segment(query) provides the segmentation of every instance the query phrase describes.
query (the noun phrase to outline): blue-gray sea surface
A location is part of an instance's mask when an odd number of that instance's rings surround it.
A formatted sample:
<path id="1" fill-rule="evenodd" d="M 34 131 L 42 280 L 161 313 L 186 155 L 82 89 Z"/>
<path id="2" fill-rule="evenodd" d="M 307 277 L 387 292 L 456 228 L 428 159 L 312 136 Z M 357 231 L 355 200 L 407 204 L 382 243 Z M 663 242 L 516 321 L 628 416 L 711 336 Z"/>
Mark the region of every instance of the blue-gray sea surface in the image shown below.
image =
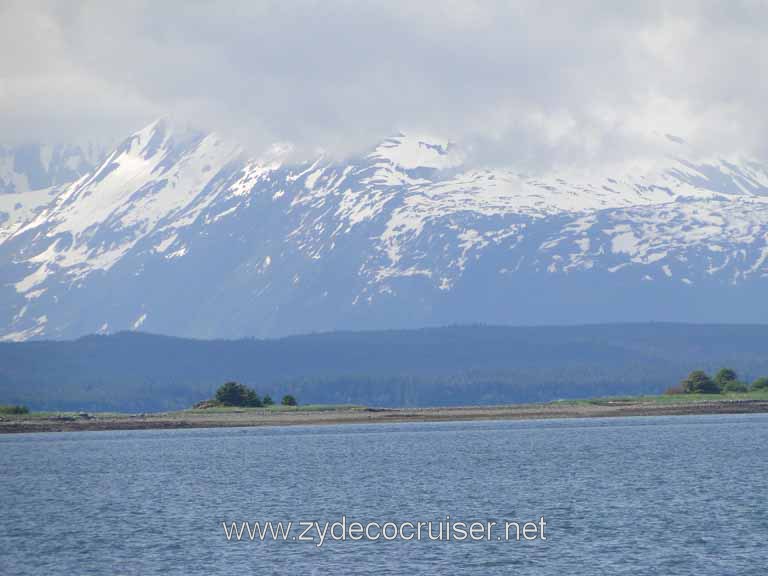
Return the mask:
<path id="1" fill-rule="evenodd" d="M 620 574 L 762 575 L 768 572 L 768 415 L 749 415 L 456 423 L 197 430 L 58 433 L 0 436 L 0 574 L 216 575 L 221 574 Z M 336 522 L 343 514 L 348 521 L 411 522 L 431 520 L 494 521 L 546 519 L 545 541 L 325 541 L 322 546 L 304 542 L 227 541 L 221 524 L 223 520 Z"/>

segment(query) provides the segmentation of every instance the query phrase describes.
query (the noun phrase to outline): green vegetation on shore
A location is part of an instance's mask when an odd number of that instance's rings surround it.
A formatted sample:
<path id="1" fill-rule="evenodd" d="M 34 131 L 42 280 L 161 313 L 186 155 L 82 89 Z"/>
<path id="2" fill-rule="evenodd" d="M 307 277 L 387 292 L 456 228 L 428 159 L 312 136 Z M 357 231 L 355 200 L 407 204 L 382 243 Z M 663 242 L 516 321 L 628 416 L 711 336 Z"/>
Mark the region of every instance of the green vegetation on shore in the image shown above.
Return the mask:
<path id="1" fill-rule="evenodd" d="M 195 407 L 175 412 L 170 412 L 170 414 L 182 414 L 189 413 L 200 414 L 253 413 L 262 413 L 267 414 L 285 412 L 322 412 L 345 411 L 356 411 L 369 410 L 366 406 L 351 404 L 305 404 L 298 406 L 290 406 L 279 404 L 274 404 L 269 406 L 254 407 L 212 406 L 201 408 Z"/>
<path id="2" fill-rule="evenodd" d="M 274 401 L 268 393 L 262 399 L 257 392 L 251 388 L 242 384 L 230 381 L 221 385 L 216 391 L 213 399 L 201 401 L 195 404 L 194 408 L 199 409 L 208 409 L 221 407 L 254 408 L 270 407 L 274 405 Z M 287 394 L 281 400 L 281 406 L 294 407 L 298 406 L 298 402 L 293 395 Z"/>
<path id="3" fill-rule="evenodd" d="M 18 405 L 0 405 L 0 415 L 19 415 L 28 414 L 29 410 L 26 406 Z"/>
<path id="4" fill-rule="evenodd" d="M 552 403 L 564 405 L 599 405 L 622 404 L 670 404 L 709 403 L 727 401 L 768 401 L 768 388 L 759 390 L 752 390 L 745 393 L 725 392 L 718 394 L 695 393 L 629 396 L 610 396 L 573 400 L 560 400 Z"/>
<path id="5" fill-rule="evenodd" d="M 742 394 L 764 390 L 768 390 L 768 377 L 762 377 L 757 379 L 750 385 L 740 380 L 735 370 L 728 368 L 721 368 L 712 378 L 704 370 L 694 370 L 676 386 L 668 388 L 665 392 L 666 395 L 715 394 Z"/>
<path id="6" fill-rule="evenodd" d="M 354 404 L 311 404 L 299 406 L 295 397 L 287 393 L 277 405 L 268 394 L 261 398 L 252 388 L 235 382 L 227 382 L 218 388 L 212 399 L 199 402 L 189 409 L 177 411 L 135 414 L 115 412 L 101 412 L 93 413 L 70 411 L 60 411 L 30 412 L 26 406 L 16 405 L 0 405 L 0 416 L 8 416 L 13 421 L 48 419 L 66 421 L 74 421 L 94 419 L 109 420 L 130 417 L 150 418 L 155 417 L 181 417 L 185 414 L 197 414 L 258 413 L 267 414 L 275 412 L 321 412 L 374 410 L 365 406 Z M 678 385 L 668 389 L 662 395 L 629 395 L 560 400 L 542 403 L 498 404 L 494 407 L 569 405 L 575 406 L 640 405 L 672 405 L 677 404 L 742 401 L 768 402 L 768 377 L 758 378 L 749 385 L 739 381 L 736 371 L 724 367 L 712 377 L 700 370 L 693 371 Z M 485 404 L 463 406 L 467 408 L 491 407 Z"/>
<path id="7" fill-rule="evenodd" d="M 542 418 L 692 414 L 752 413 L 768 412 L 768 387 L 744 393 L 658 395 L 654 396 L 619 396 L 538 403 L 432 408 L 369 408 L 358 405 L 324 404 L 289 406 L 280 404 L 258 407 L 213 406 L 177 411 L 133 414 L 110 412 L 32 412 L 0 417 L 0 433 L 43 431 L 135 429 L 275 425 L 358 422 L 413 420 L 447 420 L 512 418 L 535 419 Z"/>

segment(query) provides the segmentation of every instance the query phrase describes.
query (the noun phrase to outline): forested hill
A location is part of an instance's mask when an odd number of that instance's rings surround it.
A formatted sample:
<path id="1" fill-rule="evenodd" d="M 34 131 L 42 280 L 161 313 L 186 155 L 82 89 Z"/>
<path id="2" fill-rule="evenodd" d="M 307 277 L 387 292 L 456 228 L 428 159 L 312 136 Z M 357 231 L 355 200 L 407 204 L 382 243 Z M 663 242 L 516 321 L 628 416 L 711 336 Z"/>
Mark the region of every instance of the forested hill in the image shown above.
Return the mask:
<path id="1" fill-rule="evenodd" d="M 768 374 L 768 325 L 613 324 L 564 327 L 451 327 L 401 331 L 341 332 L 290 337 L 276 340 L 194 340 L 137 333 L 85 337 L 74 341 L 44 341 L 0 344 L 0 404 L 24 404 L 34 409 L 63 409 L 147 411 L 184 408 L 208 396 L 222 382 L 234 379 L 275 397 L 290 391 L 304 403 L 357 403 L 376 406 L 480 404 L 535 401 L 622 394 L 659 393 L 696 367 L 711 370 L 724 366 L 735 368 L 745 379 Z"/>

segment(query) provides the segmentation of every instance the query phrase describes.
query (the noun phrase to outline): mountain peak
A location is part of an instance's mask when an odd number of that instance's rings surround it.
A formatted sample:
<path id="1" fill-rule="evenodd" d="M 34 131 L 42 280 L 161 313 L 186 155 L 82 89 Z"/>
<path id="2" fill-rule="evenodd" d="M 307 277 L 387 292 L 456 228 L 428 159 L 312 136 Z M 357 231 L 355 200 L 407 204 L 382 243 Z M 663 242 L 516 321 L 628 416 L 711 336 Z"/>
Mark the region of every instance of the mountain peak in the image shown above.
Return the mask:
<path id="1" fill-rule="evenodd" d="M 401 327 L 455 322 L 564 323 L 575 321 L 672 319 L 684 321 L 759 320 L 768 268 L 768 170 L 757 162 L 718 160 L 704 163 L 682 158 L 526 176 L 512 166 L 490 169 L 466 168 L 460 146 L 440 138 L 401 134 L 383 141 L 369 155 L 338 163 L 325 158 L 291 164 L 288 149 L 277 147 L 259 158 L 248 158 L 240 148 L 212 134 L 174 130 L 161 118 L 130 136 L 97 167 L 41 203 L 47 204 L 0 239 L 5 258 L 0 263 L 5 284 L 0 329 L 5 338 L 70 337 L 90 333 L 137 329 L 187 336 L 270 336 L 338 328 Z M 700 307 L 717 300 L 718 317 L 702 316 Z"/>

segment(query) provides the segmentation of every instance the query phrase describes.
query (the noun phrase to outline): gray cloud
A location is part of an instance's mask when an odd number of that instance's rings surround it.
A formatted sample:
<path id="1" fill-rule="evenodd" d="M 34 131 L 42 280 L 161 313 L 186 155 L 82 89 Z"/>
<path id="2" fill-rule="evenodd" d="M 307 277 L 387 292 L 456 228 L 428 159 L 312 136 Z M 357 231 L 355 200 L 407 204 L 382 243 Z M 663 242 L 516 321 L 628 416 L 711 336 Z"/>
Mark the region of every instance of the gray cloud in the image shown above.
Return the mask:
<path id="1" fill-rule="evenodd" d="M 257 149 L 275 141 L 293 141 L 302 153 L 322 148 L 333 154 L 346 154 L 368 147 L 375 140 L 398 131 L 415 131 L 445 136 L 464 143 L 478 161 L 514 161 L 524 164 L 583 162 L 646 153 L 668 132 L 682 137 L 702 153 L 765 155 L 768 34 L 768 5 L 764 2 L 576 2 L 299 1 L 287 2 L 4 2 L 0 8 L 0 119 L 7 139 L 114 139 L 161 114 L 186 124 L 225 132 Z"/>

